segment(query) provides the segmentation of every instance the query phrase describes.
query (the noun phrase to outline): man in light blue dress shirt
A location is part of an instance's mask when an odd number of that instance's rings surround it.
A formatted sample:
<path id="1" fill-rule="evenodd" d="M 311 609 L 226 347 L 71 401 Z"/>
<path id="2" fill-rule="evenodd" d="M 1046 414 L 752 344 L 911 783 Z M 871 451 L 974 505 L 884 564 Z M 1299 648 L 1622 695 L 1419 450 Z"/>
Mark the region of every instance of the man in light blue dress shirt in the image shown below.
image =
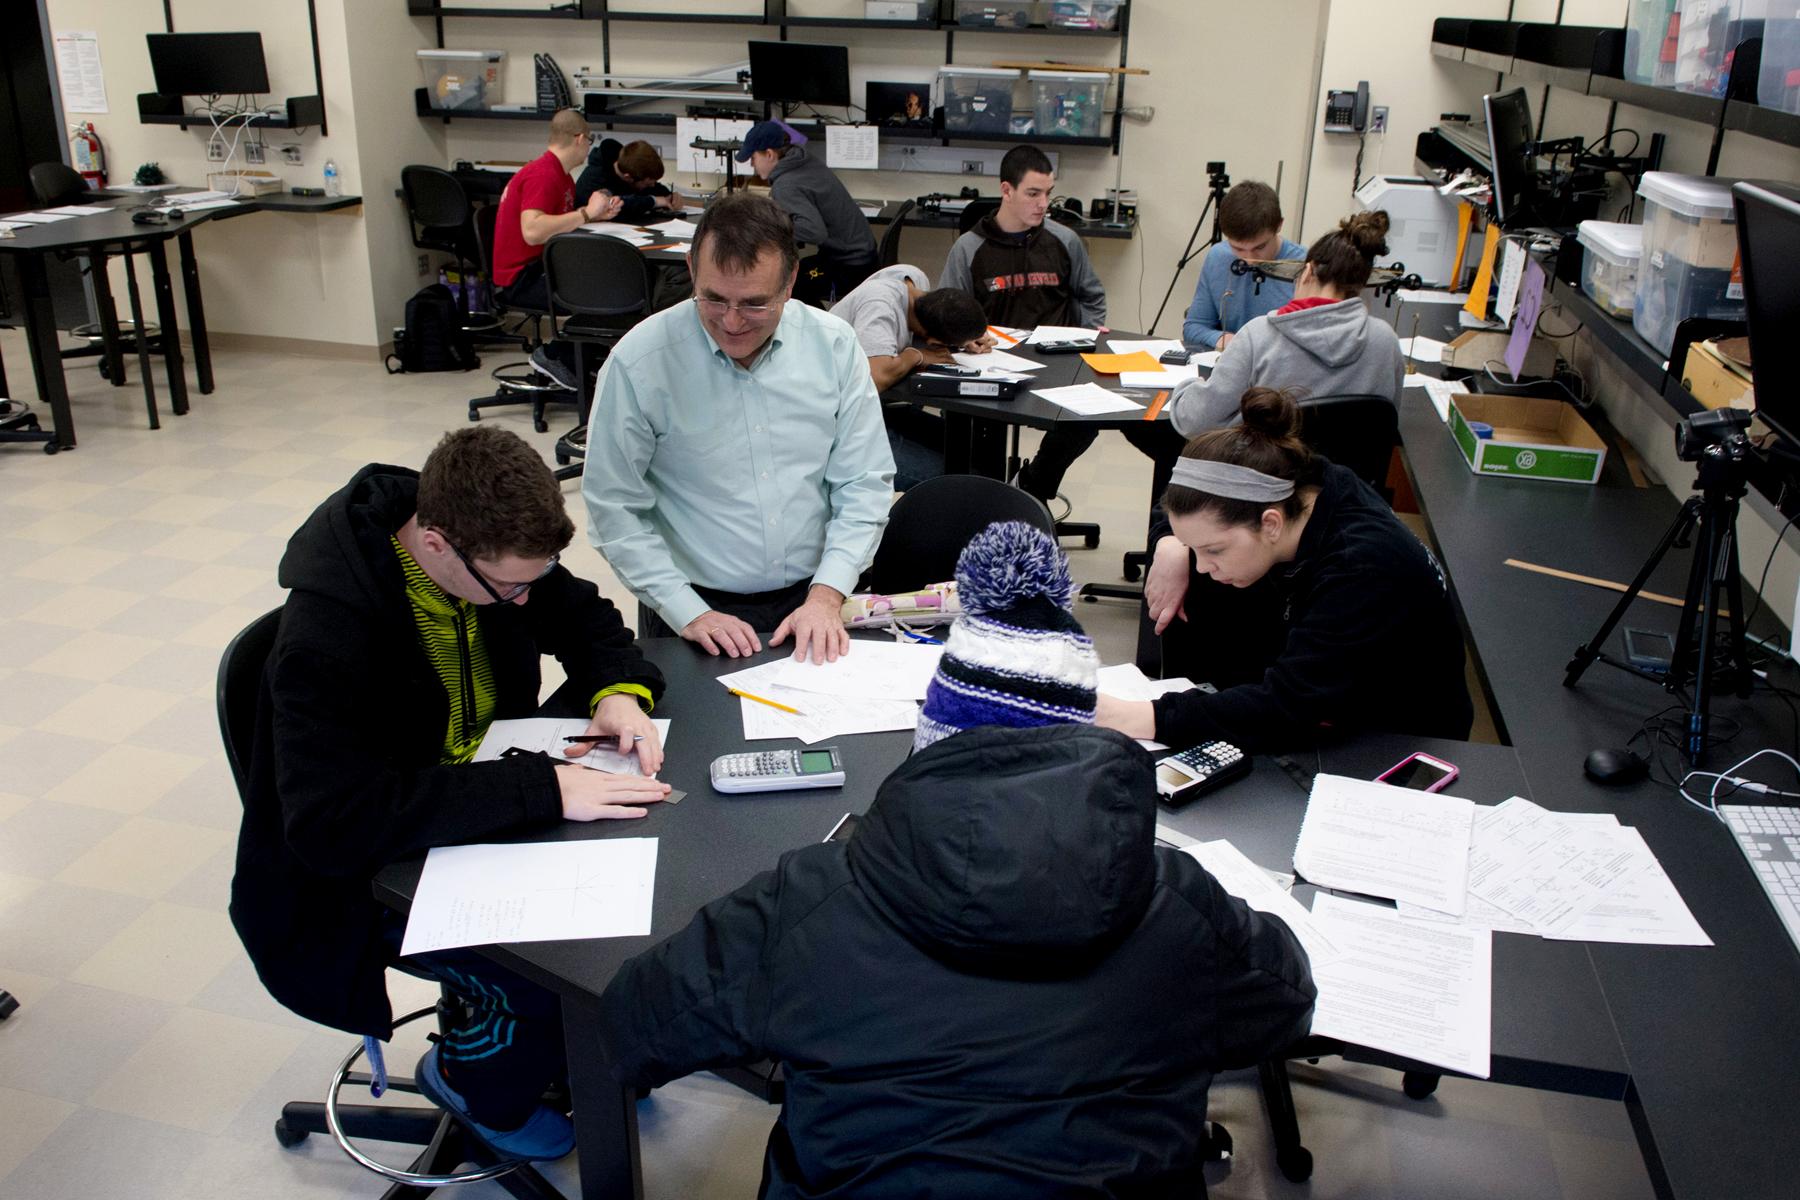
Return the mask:
<path id="1" fill-rule="evenodd" d="M 798 257 L 789 217 L 767 197 L 739 192 L 714 203 L 702 218 L 688 254 L 696 297 L 648 318 L 620 340 L 600 373 L 591 414 L 583 484 L 591 540 L 640 603 L 640 632 L 649 637 L 677 633 L 714 654 L 749 655 L 763 648 L 758 632 L 773 629 L 770 646 L 793 638 L 796 656 L 827 662 L 848 650 L 840 605 L 874 555 L 892 500 L 894 465 L 867 359 L 848 323 L 790 299 Z"/>

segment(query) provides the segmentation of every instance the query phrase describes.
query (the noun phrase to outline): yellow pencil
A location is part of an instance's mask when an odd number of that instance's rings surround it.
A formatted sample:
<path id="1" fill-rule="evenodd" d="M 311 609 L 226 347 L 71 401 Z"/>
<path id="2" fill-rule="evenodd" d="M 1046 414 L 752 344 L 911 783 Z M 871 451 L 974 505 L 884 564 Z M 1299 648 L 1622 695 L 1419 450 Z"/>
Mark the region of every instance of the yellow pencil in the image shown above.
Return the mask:
<path id="1" fill-rule="evenodd" d="M 737 689 L 728 689 L 730 694 L 754 701 L 794 715 L 803 715 L 796 709 L 781 703 Z"/>

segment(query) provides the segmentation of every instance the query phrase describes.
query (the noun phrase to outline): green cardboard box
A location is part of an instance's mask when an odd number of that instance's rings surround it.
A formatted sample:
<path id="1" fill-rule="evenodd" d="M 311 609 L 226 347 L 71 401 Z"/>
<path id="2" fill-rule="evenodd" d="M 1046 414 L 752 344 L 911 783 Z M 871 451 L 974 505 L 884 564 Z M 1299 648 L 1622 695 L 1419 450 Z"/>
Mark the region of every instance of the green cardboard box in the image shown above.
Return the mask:
<path id="1" fill-rule="evenodd" d="M 1606 444 L 1572 404 L 1555 399 L 1477 394 L 1455 394 L 1450 397 L 1452 435 L 1473 473 L 1590 484 L 1598 481 L 1606 456 Z M 1493 428 L 1492 438 L 1477 438 L 1469 422 L 1483 423 Z"/>

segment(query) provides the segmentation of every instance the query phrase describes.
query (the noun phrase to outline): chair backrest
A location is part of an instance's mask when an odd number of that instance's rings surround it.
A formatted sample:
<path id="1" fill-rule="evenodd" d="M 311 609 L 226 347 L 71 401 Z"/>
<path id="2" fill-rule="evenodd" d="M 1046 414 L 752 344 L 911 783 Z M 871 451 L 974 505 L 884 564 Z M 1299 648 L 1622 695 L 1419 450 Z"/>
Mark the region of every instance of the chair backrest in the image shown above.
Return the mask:
<path id="1" fill-rule="evenodd" d="M 968 232 L 984 217 L 998 209 L 1000 201 L 992 199 L 982 199 L 970 202 L 963 210 L 959 219 L 959 235 Z"/>
<path id="2" fill-rule="evenodd" d="M 495 233 L 498 215 L 498 204 L 486 204 L 474 209 L 472 220 L 479 264 L 486 275 L 492 280 Z"/>
<path id="3" fill-rule="evenodd" d="M 217 677 L 216 695 L 217 713 L 227 761 L 241 796 L 247 785 L 248 756 L 254 739 L 256 713 L 263 672 L 276 640 L 282 609 L 278 607 L 257 618 L 235 636 L 222 654 Z"/>
<path id="4" fill-rule="evenodd" d="M 545 272 L 552 316 L 579 315 L 613 317 L 648 311 L 650 296 L 649 269 L 640 250 L 619 238 L 574 232 L 555 236 L 545 245 Z"/>
<path id="5" fill-rule="evenodd" d="M 899 264 L 898 249 L 906 218 L 917 203 L 912 200 L 905 200 L 895 213 L 879 244 L 876 265 L 877 269 L 889 267 Z"/>
<path id="6" fill-rule="evenodd" d="M 417 240 L 417 227 L 445 232 L 465 230 L 474 210 L 462 185 L 452 173 L 441 168 L 425 165 L 409 165 L 402 168 L 401 183 L 404 200 L 415 227 L 415 244 Z"/>
<path id="7" fill-rule="evenodd" d="M 905 492 L 891 509 L 889 520 L 865 581 L 868 588 L 881 593 L 902 592 L 953 579 L 956 561 L 970 540 L 987 526 L 998 521 L 1023 521 L 1055 537 L 1055 525 L 1046 506 L 1027 492 L 992 478 L 974 475 L 944 475 L 928 479 Z"/>
<path id="8" fill-rule="evenodd" d="M 28 174 L 36 205 L 40 207 L 59 206 L 77 201 L 88 190 L 86 182 L 81 175 L 62 162 L 43 162 L 31 167 Z"/>
<path id="9" fill-rule="evenodd" d="M 1400 444 L 1396 405 L 1386 396 L 1366 394 L 1312 397 L 1299 401 L 1302 418 L 1302 438 L 1309 446 L 1333 462 L 1346 467 L 1385 496 L 1388 470 L 1394 447 Z"/>

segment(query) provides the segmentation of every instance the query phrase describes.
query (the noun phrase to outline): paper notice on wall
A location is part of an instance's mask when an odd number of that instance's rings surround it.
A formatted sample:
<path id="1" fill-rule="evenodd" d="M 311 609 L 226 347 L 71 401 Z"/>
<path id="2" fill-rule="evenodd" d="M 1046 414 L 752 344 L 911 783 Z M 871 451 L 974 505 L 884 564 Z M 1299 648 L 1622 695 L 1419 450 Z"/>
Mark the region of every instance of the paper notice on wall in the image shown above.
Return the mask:
<path id="1" fill-rule="evenodd" d="M 55 32 L 54 39 L 60 87 L 64 111 L 69 113 L 104 114 L 109 112 L 97 32 L 80 30 L 60 30 Z"/>
<path id="2" fill-rule="evenodd" d="M 877 125 L 830 125 L 826 127 L 827 165 L 833 169 L 879 169 L 879 134 Z"/>

